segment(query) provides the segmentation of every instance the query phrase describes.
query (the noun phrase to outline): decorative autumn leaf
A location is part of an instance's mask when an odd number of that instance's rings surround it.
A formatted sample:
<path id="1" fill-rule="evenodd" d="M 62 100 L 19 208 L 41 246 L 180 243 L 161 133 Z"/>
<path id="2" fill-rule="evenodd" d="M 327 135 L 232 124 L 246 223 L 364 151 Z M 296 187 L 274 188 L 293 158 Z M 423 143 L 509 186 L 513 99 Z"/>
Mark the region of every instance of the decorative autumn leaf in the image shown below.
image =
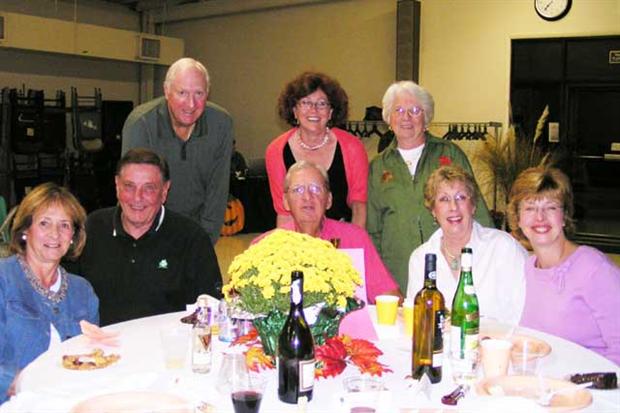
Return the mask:
<path id="1" fill-rule="evenodd" d="M 254 372 L 258 372 L 262 369 L 265 370 L 274 368 L 274 363 L 272 358 L 264 353 L 262 346 L 255 346 L 249 348 L 245 354 L 246 364 L 249 370 Z"/>
<path id="2" fill-rule="evenodd" d="M 390 372 L 391 370 L 376 360 L 383 354 L 374 344 L 366 340 L 358 339 L 352 339 L 345 336 L 343 340 L 350 358 L 350 362 L 357 366 L 362 373 L 368 373 L 372 375 L 377 375 L 381 376 L 383 372 Z"/>
<path id="3" fill-rule="evenodd" d="M 376 375 L 381 376 L 385 372 L 391 372 L 392 370 L 388 368 L 384 364 L 380 363 L 374 358 L 360 357 L 356 356 L 352 356 L 350 361 L 359 368 L 361 373 L 367 373 L 371 375 Z"/>
<path id="4" fill-rule="evenodd" d="M 315 371 L 315 377 L 319 378 L 322 377 L 338 376 L 346 367 L 346 361 L 347 353 L 346 348 L 339 337 L 328 338 L 324 345 L 315 347 L 315 356 L 316 360 Z"/>
<path id="5" fill-rule="evenodd" d="M 244 335 L 239 337 L 232 342 L 232 345 L 245 345 L 243 344 L 251 345 L 256 344 L 259 342 L 259 338 L 257 330 L 253 327 L 248 333 Z"/>
<path id="6" fill-rule="evenodd" d="M 347 347 L 347 351 L 351 356 L 367 358 L 375 358 L 375 359 L 383 354 L 374 344 L 366 340 L 360 339 L 351 339 L 344 343 Z"/>

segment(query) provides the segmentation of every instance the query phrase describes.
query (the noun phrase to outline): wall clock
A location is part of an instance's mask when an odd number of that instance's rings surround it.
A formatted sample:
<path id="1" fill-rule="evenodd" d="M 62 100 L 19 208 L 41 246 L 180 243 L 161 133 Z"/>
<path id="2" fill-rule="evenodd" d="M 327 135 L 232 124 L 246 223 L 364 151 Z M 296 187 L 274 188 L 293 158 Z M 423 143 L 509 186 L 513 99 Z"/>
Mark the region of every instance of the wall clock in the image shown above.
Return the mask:
<path id="1" fill-rule="evenodd" d="M 572 5 L 572 0 L 534 0 L 534 4 L 535 10 L 540 17 L 544 19 L 549 21 L 553 21 L 558 20 L 564 17 L 569 11 Z"/>

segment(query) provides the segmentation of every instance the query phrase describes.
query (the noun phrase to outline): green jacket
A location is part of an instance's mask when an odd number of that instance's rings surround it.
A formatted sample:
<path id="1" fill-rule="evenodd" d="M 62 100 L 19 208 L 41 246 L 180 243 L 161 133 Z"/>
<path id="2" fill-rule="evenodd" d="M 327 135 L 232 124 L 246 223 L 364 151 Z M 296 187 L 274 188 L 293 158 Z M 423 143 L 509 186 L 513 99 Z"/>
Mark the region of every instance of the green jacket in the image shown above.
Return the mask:
<path id="1" fill-rule="evenodd" d="M 424 198 L 423 191 L 425 182 L 433 171 L 444 164 L 457 164 L 473 175 L 471 166 L 464 152 L 456 144 L 435 137 L 426 132 L 426 142 L 416 169 L 416 173 L 413 179 L 405 162 L 398 151 L 395 140 L 371 162 L 369 174 L 367 230 L 383 260 L 400 286 L 401 291 L 407 291 L 409 257 L 414 249 L 426 241 L 439 228 L 432 215 L 424 206 Z M 493 227 L 491 216 L 482 196 L 476 206 L 475 220 L 484 226 Z"/>

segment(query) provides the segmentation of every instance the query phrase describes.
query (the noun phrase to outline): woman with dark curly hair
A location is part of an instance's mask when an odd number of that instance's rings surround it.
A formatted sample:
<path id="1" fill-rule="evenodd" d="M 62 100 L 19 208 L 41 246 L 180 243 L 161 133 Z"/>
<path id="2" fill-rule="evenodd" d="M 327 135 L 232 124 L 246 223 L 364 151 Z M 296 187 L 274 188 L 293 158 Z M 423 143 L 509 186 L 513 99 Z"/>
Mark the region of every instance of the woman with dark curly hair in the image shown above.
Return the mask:
<path id="1" fill-rule="evenodd" d="M 368 159 L 363 145 L 360 140 L 337 127 L 346 121 L 348 114 L 348 97 L 337 81 L 324 74 L 315 72 L 304 72 L 286 85 L 279 96 L 278 109 L 280 117 L 292 127 L 270 143 L 266 151 L 266 166 L 274 208 L 277 214 L 277 223 L 278 227 L 291 220 L 290 212 L 286 211 L 283 204 L 283 184 L 287 169 L 296 162 L 304 160 L 320 165 L 328 171 L 333 197 L 332 207 L 326 212 L 326 216 L 333 219 L 353 222 L 361 227 L 365 227 L 367 193 Z"/>
<path id="2" fill-rule="evenodd" d="M 620 319 L 617 312 L 620 307 L 620 269 L 598 250 L 588 246 L 575 244 L 566 237 L 574 230 L 573 211 L 573 194 L 568 177 L 557 168 L 545 167 L 528 168 L 517 177 L 511 190 L 508 212 L 509 223 L 516 237 L 529 241 L 534 253 L 525 263 L 526 290 L 524 308 L 520 323 L 524 326 L 559 336 L 592 350 L 620 365 Z"/>

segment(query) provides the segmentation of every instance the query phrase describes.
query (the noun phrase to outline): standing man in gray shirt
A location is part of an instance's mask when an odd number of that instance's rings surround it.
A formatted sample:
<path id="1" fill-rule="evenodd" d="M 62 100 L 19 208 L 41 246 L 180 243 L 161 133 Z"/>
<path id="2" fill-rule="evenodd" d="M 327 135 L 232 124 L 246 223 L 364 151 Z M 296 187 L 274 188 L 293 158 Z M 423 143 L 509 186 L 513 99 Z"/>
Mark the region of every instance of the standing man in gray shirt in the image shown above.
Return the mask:
<path id="1" fill-rule="evenodd" d="M 126 153 L 129 149 L 140 147 L 150 148 L 165 158 L 169 164 L 171 187 L 166 205 L 170 209 L 190 217 L 199 223 L 207 232 L 213 244 L 217 241 L 222 226 L 228 197 L 230 164 L 233 141 L 232 118 L 225 109 L 207 100 L 210 84 L 208 70 L 199 62 L 190 58 L 181 58 L 171 65 L 164 80 L 164 96 L 154 99 L 135 108 L 128 117 L 123 128 L 122 153 Z"/>

